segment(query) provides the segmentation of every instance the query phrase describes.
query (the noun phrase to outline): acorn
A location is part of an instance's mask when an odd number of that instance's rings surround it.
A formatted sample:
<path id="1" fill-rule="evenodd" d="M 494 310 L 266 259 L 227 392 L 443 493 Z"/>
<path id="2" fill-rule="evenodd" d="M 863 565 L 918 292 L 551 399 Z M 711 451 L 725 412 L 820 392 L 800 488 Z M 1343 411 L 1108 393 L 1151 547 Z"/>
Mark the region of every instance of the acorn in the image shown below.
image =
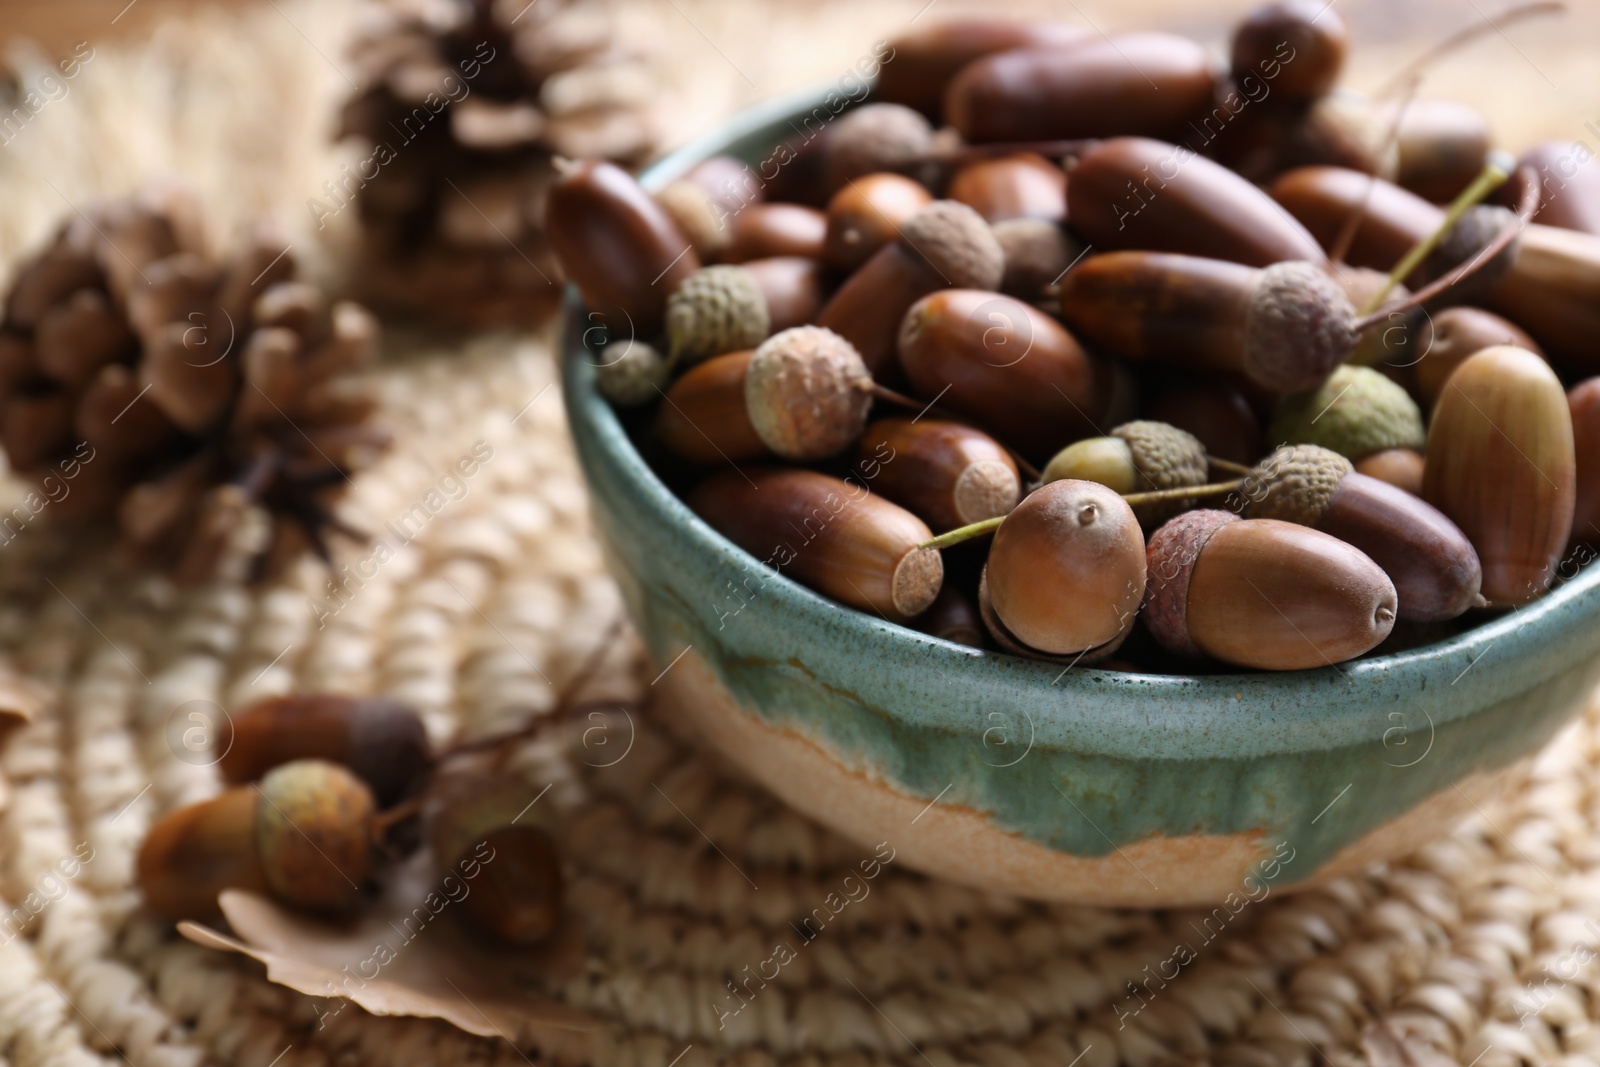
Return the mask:
<path id="1" fill-rule="evenodd" d="M 1576 492 L 1571 542 L 1600 546 L 1600 378 L 1591 378 L 1576 385 L 1567 393 L 1574 433 Z"/>
<path id="2" fill-rule="evenodd" d="M 1209 509 L 1187 512 L 1171 520 L 1153 535 L 1148 546 L 1149 593 L 1142 614 L 1147 630 L 1163 648 L 1180 655 L 1210 657 L 1232 665 L 1268 670 L 1294 670 L 1330 666 L 1369 652 L 1386 638 L 1395 624 L 1397 601 L 1395 586 L 1375 562 L 1350 544 L 1314 529 L 1272 519 L 1241 519 L 1229 512 Z"/>
<path id="3" fill-rule="evenodd" d="M 916 627 L 919 631 L 944 640 L 978 649 L 987 647 L 984 626 L 976 607 L 966 594 L 952 584 L 945 584 L 929 609 L 916 620 Z"/>
<path id="4" fill-rule="evenodd" d="M 822 327 L 801 325 L 767 339 L 756 349 L 745 373 L 744 394 L 751 424 L 760 440 L 776 455 L 795 461 L 815 461 L 836 455 L 859 439 L 872 403 L 872 379 L 858 352 L 846 339 Z"/>
<path id="5" fill-rule="evenodd" d="M 595 370 L 597 388 L 608 401 L 620 408 L 637 407 L 661 397 L 671 378 L 673 364 L 651 345 L 632 339 L 609 345 L 603 350 Z"/>
<path id="6" fill-rule="evenodd" d="M 793 203 L 755 203 L 741 209 L 729 220 L 729 240 L 719 256 L 724 263 L 740 263 L 754 259 L 794 256 L 821 258 L 824 250 L 827 225 L 826 215 L 817 209 Z"/>
<path id="7" fill-rule="evenodd" d="M 806 469 L 752 469 L 720 472 L 700 484 L 688 497 L 688 505 L 706 523 L 764 564 L 841 603 L 901 623 L 926 611 L 939 593 L 945 570 L 938 550 L 921 546 L 933 536 L 925 523 L 910 512 L 873 493 L 858 481 L 846 481 Z"/>
<path id="8" fill-rule="evenodd" d="M 1070 329 L 1090 343 L 1131 359 L 1150 359 L 1198 369 L 1239 373 L 1275 392 L 1296 392 L 1314 387 L 1348 356 L 1358 341 L 1356 312 L 1340 287 L 1314 264 L 1290 260 L 1259 269 L 1224 261 L 1169 253 L 1113 252 L 1085 259 L 1063 277 L 1060 296 L 1061 311 Z"/>
<path id="9" fill-rule="evenodd" d="M 1004 269 L 1000 285 L 1002 292 L 1034 304 L 1054 304 L 1058 298 L 1060 280 L 1083 250 L 1060 224 L 1041 218 L 1014 218 L 995 223 L 991 229 L 1003 255 Z"/>
<path id="10" fill-rule="evenodd" d="M 1079 441 L 1059 451 L 1043 471 L 1043 482 L 1050 483 L 1063 479 L 1081 479 L 1104 484 L 1119 494 L 1140 493 L 1205 485 L 1209 463 L 1204 446 L 1194 435 L 1162 422 L 1138 420 L 1113 428 L 1108 435 Z M 1193 501 L 1173 500 L 1140 504 L 1133 509 L 1143 527 L 1152 528 L 1191 505 Z"/>
<path id="11" fill-rule="evenodd" d="M 838 333 L 853 344 L 874 376 L 880 376 L 892 367 L 896 340 L 906 311 L 919 299 L 940 289 L 994 290 L 999 286 L 1004 270 L 1003 254 L 988 224 L 969 206 L 948 200 L 934 201 L 902 224 L 899 239 L 884 246 L 851 275 L 819 312 L 815 323 Z"/>
<path id="12" fill-rule="evenodd" d="M 1567 395 L 1552 368 L 1534 353 L 1510 346 L 1495 346 L 1471 355 L 1449 378 L 1435 406 L 1428 434 L 1423 496 L 1464 530 L 1483 564 L 1483 594 L 1496 606 L 1514 606 L 1536 599 L 1549 589 L 1572 529 L 1576 490 L 1574 431 Z"/>
<path id="13" fill-rule="evenodd" d="M 368 784 L 380 806 L 387 807 L 411 791 L 431 766 L 432 756 L 427 731 L 415 708 L 387 697 L 354 697 L 325 694 L 295 694 L 261 701 L 230 717 L 234 739 L 217 764 L 222 780 L 232 785 L 257 780 L 273 768 L 295 760 L 318 759 L 346 766 Z"/>
<path id="14" fill-rule="evenodd" d="M 654 199 L 676 224 L 703 263 L 715 261 L 731 241 L 729 222 L 730 210 L 724 207 L 705 189 L 695 182 L 680 179 L 669 183 L 654 194 Z"/>
<path id="15" fill-rule="evenodd" d="M 939 117 L 946 87 L 961 69 L 984 55 L 1038 45 L 1065 45 L 1089 38 L 1087 29 L 1061 22 L 1016 20 L 1000 17 L 967 17 L 926 22 L 889 41 L 874 91 L 875 98 L 912 107 L 933 120 Z"/>
<path id="16" fill-rule="evenodd" d="M 934 531 L 940 532 L 1008 513 L 1020 500 L 1022 488 L 1015 461 L 993 438 L 963 424 L 931 418 L 884 418 L 869 424 L 858 445 L 855 469 L 874 490 L 923 519 Z"/>
<path id="17" fill-rule="evenodd" d="M 1066 216 L 1066 175 L 1063 169 L 1037 153 L 1025 152 L 971 162 L 958 170 L 950 178 L 945 194 L 949 199 L 966 203 L 992 224 L 1019 218 L 1036 218 L 1060 223 Z"/>
<path id="18" fill-rule="evenodd" d="M 1387 483 L 1416 496 L 1421 497 L 1425 459 L 1421 452 L 1407 448 L 1395 448 L 1373 453 L 1354 462 L 1354 468 L 1357 472 Z"/>
<path id="19" fill-rule="evenodd" d="M 934 200 L 932 194 L 916 181 L 895 173 L 873 173 L 864 175 L 847 183 L 837 191 L 828 203 L 824 259 L 830 266 L 845 272 L 852 271 L 886 244 L 897 238 L 900 225 Z"/>
<path id="20" fill-rule="evenodd" d="M 1562 141 L 1545 141 L 1531 148 L 1519 160 L 1519 165 L 1532 168 L 1538 176 L 1541 186 L 1541 203 L 1532 220 L 1550 226 L 1600 235 L 1600 166 L 1592 149 L 1580 142 Z"/>
<path id="21" fill-rule="evenodd" d="M 1263 453 L 1261 425 L 1250 403 L 1238 386 L 1226 380 L 1173 386 L 1158 394 L 1145 409 L 1146 418 L 1170 424 L 1195 436 L 1209 455 L 1237 464 L 1253 464 Z"/>
<path id="22" fill-rule="evenodd" d="M 1354 461 L 1383 450 L 1396 448 L 1421 449 L 1426 441 L 1420 409 L 1403 388 L 1378 371 L 1365 367 L 1345 365 L 1336 368 L 1322 384 L 1307 392 L 1284 397 L 1279 403 L 1267 436 L 1277 443 L 1319 445 Z"/>
<path id="23" fill-rule="evenodd" d="M 1339 538 L 1365 553 L 1390 577 L 1398 597 L 1398 617 L 1414 621 L 1438 621 L 1453 618 L 1484 602 L 1480 594 L 1483 573 L 1477 554 L 1465 534 L 1441 512 L 1417 496 L 1378 479 L 1356 472 L 1346 457 L 1324 447 L 1306 444 L 1281 447 L 1255 466 L 1239 490 L 1246 518 L 1279 520 L 1307 526 Z"/>
<path id="24" fill-rule="evenodd" d="M 1099 483 L 1070 479 L 1047 483 L 1026 497 L 996 529 L 980 584 L 980 613 L 998 645 L 1017 654 L 1092 663 L 1115 652 L 1131 630 L 1147 585 L 1144 540 L 1132 510 L 1115 491 Z"/>
<path id="25" fill-rule="evenodd" d="M 811 322 L 823 305 L 827 284 L 825 268 L 821 261 L 807 257 L 780 256 L 745 261 L 741 265 L 756 281 L 762 291 L 766 303 L 770 330 L 774 333 Z"/>
<path id="26" fill-rule="evenodd" d="M 754 352 L 748 351 L 716 356 L 692 368 L 671 385 L 656 412 L 654 435 L 669 451 L 683 459 L 702 464 L 733 463 L 770 456 L 770 452 L 752 424 L 745 399 L 745 380 Z"/>
<path id="27" fill-rule="evenodd" d="M 932 146 L 933 130 L 926 117 L 911 108 L 891 103 L 870 103 L 851 110 L 835 120 L 826 151 L 826 179 L 828 192 L 836 191 L 851 181 L 876 172 L 895 171 L 914 164 L 928 153 Z"/>
<path id="28" fill-rule="evenodd" d="M 1485 348 L 1500 345 L 1512 345 L 1543 356 L 1543 351 L 1529 335 L 1514 323 L 1481 308 L 1462 306 L 1448 308 L 1428 316 L 1419 332 L 1419 353 L 1412 376 L 1419 393 L 1430 404 L 1437 400 L 1450 374 L 1468 357 Z"/>
<path id="29" fill-rule="evenodd" d="M 666 301 L 666 328 L 669 345 L 669 357 L 692 365 L 712 356 L 755 347 L 768 337 L 770 320 L 764 292 L 755 277 L 740 266 L 725 264 L 702 268 L 689 276 Z"/>
<path id="30" fill-rule="evenodd" d="M 273 768 L 258 785 L 235 786 L 208 800 L 167 813 L 149 829 L 136 861 L 136 878 L 149 908 L 169 919 L 208 919 L 217 916 L 217 895 L 227 887 L 271 894 L 291 906 L 334 912 L 353 905 L 372 870 L 375 800 L 366 784 L 343 766 L 320 760 L 298 760 Z"/>
<path id="31" fill-rule="evenodd" d="M 538 793 L 522 782 L 504 777 L 452 779 L 442 790 L 442 799 L 429 813 L 428 838 L 440 878 L 456 877 L 470 888 L 460 900 L 469 923 L 496 943 L 525 947 L 546 941 L 558 928 L 564 897 L 564 881 L 559 852 L 552 834 L 554 818 L 548 805 L 537 805 Z"/>
<path id="32" fill-rule="evenodd" d="M 1231 74 L 1237 84 L 1247 77 L 1268 80 L 1273 91 L 1290 101 L 1309 101 L 1328 93 L 1337 81 L 1349 47 L 1349 33 L 1339 13 L 1319 0 L 1276 0 L 1256 7 L 1237 25 L 1231 45 Z"/>

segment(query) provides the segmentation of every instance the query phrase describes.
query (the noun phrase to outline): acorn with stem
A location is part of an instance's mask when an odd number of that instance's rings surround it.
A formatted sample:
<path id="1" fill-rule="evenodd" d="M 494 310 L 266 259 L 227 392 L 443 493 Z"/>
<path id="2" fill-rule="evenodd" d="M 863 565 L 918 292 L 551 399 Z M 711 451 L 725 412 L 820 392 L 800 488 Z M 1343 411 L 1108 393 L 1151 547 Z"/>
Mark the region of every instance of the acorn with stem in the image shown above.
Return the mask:
<path id="1" fill-rule="evenodd" d="M 1210 463 L 1203 446 L 1193 435 L 1161 422 L 1138 420 L 1115 427 L 1105 436 L 1080 440 L 1059 451 L 1042 472 L 1045 483 L 1067 478 L 1095 481 L 1123 494 L 1201 486 L 1205 484 Z M 1138 505 L 1134 509 L 1143 527 L 1152 528 L 1194 503 L 1181 497 Z"/>

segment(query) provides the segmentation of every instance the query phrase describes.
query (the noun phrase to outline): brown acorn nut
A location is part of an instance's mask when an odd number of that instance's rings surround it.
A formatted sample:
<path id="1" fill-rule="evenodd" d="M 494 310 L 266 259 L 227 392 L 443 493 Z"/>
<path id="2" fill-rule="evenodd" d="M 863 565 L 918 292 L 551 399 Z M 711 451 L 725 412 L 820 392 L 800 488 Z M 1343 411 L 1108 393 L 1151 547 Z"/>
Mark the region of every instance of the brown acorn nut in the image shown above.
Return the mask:
<path id="1" fill-rule="evenodd" d="M 1025 48 L 989 55 L 966 66 L 948 85 L 944 101 L 945 119 L 970 143 L 1103 137 L 1121 135 L 1172 136 L 1210 106 L 1213 94 L 1212 66 L 1204 48 L 1185 38 L 1163 33 L 1131 33 L 1055 46 Z"/>
<path id="2" fill-rule="evenodd" d="M 1519 165 L 1533 169 L 1538 176 L 1541 186 L 1541 203 L 1533 217 L 1534 221 L 1545 225 L 1600 235 L 1600 165 L 1591 149 L 1580 142 L 1546 141 L 1531 148 L 1519 160 Z M 1507 199 L 1501 199 L 1508 206 L 1512 206 Z"/>
<path id="3" fill-rule="evenodd" d="M 1510 345 L 1543 355 L 1542 349 L 1520 327 L 1497 315 L 1479 308 L 1461 306 L 1449 308 L 1426 316 L 1418 332 L 1417 348 L 1421 354 L 1414 366 L 1413 379 L 1420 394 L 1430 404 L 1437 401 L 1449 376 L 1468 357 L 1485 348 L 1500 345 Z"/>
<path id="4" fill-rule="evenodd" d="M 1231 70 L 1234 81 L 1242 83 L 1246 77 L 1266 78 L 1285 100 L 1309 101 L 1330 91 L 1338 80 L 1349 44 L 1349 33 L 1339 13 L 1317 0 L 1276 0 L 1254 8 L 1240 23 L 1234 33 L 1231 50 Z"/>
<path id="5" fill-rule="evenodd" d="M 1353 349 L 1357 341 L 1355 312 L 1340 287 L 1312 263 L 1290 261 L 1259 269 L 1229 262 L 1166 253 L 1114 252 L 1084 260 L 1063 278 L 1060 307 L 1069 327 L 1088 342 L 1130 359 L 1149 359 L 1199 369 L 1239 373 L 1275 392 L 1299 392 L 1319 384 Z"/>
<path id="6" fill-rule="evenodd" d="M 916 627 L 919 631 L 950 642 L 980 649 L 987 647 L 984 627 L 978 611 L 971 599 L 953 584 L 945 584 L 932 606 L 916 620 Z"/>
<path id="7" fill-rule="evenodd" d="M 872 402 L 872 379 L 858 352 L 844 338 L 822 327 L 801 325 L 771 337 L 756 349 L 745 373 L 744 394 L 750 422 L 760 440 L 777 456 L 801 462 L 825 459 L 844 451 L 861 436 Z"/>
<path id="8" fill-rule="evenodd" d="M 1146 588 L 1145 544 L 1135 514 L 1117 493 L 1099 483 L 1068 479 L 1044 485 L 1025 498 L 996 529 L 980 587 L 980 611 L 1000 646 L 1019 653 L 1078 658 L 1080 662 L 1093 662 L 1115 652 L 1131 630 Z"/>
<path id="9" fill-rule="evenodd" d="M 1149 592 L 1142 614 L 1147 629 L 1164 649 L 1182 655 L 1204 655 L 1233 665 L 1268 670 L 1296 670 L 1329 666 L 1359 656 L 1380 644 L 1394 628 L 1397 598 L 1393 584 L 1376 563 L 1354 546 L 1314 529 L 1270 519 L 1243 520 L 1227 511 L 1198 509 L 1174 518 L 1153 535 L 1148 546 Z"/>
<path id="10" fill-rule="evenodd" d="M 757 279 L 740 265 L 722 264 L 703 268 L 686 278 L 668 299 L 666 307 L 666 329 L 669 345 L 669 358 L 694 364 L 709 357 L 754 348 L 769 336 L 770 320 L 765 295 Z"/>
<path id="11" fill-rule="evenodd" d="M 1576 471 L 1576 496 L 1571 541 L 1576 544 L 1600 545 L 1600 378 L 1591 378 L 1574 386 L 1567 394 L 1574 432 Z"/>
<path id="12" fill-rule="evenodd" d="M 939 118 L 947 85 L 963 67 L 982 56 L 1025 47 L 1068 44 L 1086 39 L 1090 31 L 1066 23 L 1043 21 L 1017 21 L 999 18 L 963 17 L 925 24 L 891 40 L 874 91 L 875 98 L 913 108 L 931 119 Z"/>
<path id="13" fill-rule="evenodd" d="M 1484 603 L 1480 593 L 1483 572 L 1477 555 L 1465 534 L 1441 512 L 1416 496 L 1387 483 L 1355 472 L 1349 460 L 1338 453 L 1313 444 L 1283 446 L 1257 464 L 1239 491 L 1247 518 L 1280 520 L 1307 526 L 1339 538 L 1365 553 L 1391 578 L 1398 598 L 1398 617 L 1415 621 L 1443 621 Z"/>
<path id="14" fill-rule="evenodd" d="M 926 117 L 913 109 L 890 103 L 870 103 L 849 111 L 835 121 L 826 148 L 825 178 L 828 192 L 833 193 L 848 183 L 873 173 L 899 170 L 912 165 L 931 150 L 934 132 Z"/>
<path id="15" fill-rule="evenodd" d="M 1487 121 L 1477 109 L 1457 101 L 1418 99 L 1409 102 L 1401 113 L 1397 134 L 1398 166 L 1394 180 L 1401 186 L 1432 202 L 1447 203 L 1467 188 L 1483 168 L 1491 147 Z M 1386 130 L 1392 123 L 1398 102 L 1377 107 L 1380 125 Z"/>
<path id="16" fill-rule="evenodd" d="M 440 875 L 464 880 L 469 890 L 460 900 L 471 925 L 501 944 L 528 946 L 547 940 L 559 926 L 564 896 L 564 884 L 559 851 L 552 836 L 553 818 L 549 808 L 536 805 L 537 792 L 518 780 L 502 777 L 484 778 L 453 779 L 443 790 L 442 800 L 429 812 L 428 839 Z"/>
<path id="17" fill-rule="evenodd" d="M 1206 484 L 1208 461 L 1204 446 L 1192 435 L 1168 424 L 1146 420 L 1137 420 L 1113 428 L 1108 435 L 1080 440 L 1059 451 L 1042 472 L 1045 484 L 1064 479 L 1088 480 L 1102 484 L 1121 494 L 1175 489 Z M 1143 527 L 1154 528 L 1173 515 L 1192 506 L 1192 500 L 1151 501 L 1133 508 Z"/>
<path id="18" fill-rule="evenodd" d="M 701 266 L 698 257 L 674 221 L 627 172 L 609 162 L 587 161 L 579 163 L 555 182 L 548 195 L 545 231 L 567 277 L 575 282 L 590 310 L 609 316 L 620 311 L 628 325 L 613 323 L 613 329 L 642 337 L 654 336 L 662 327 L 667 297 L 680 283 Z"/>
<path id="19" fill-rule="evenodd" d="M 431 765 L 431 749 L 426 729 L 417 711 L 405 703 L 384 697 L 360 698 L 327 694 L 297 694 L 263 700 L 230 717 L 233 739 L 217 765 L 224 783 L 238 784 L 257 780 L 274 767 L 299 759 L 320 759 L 347 766 L 368 784 L 380 806 L 388 807 L 409 792 Z"/>
<path id="20" fill-rule="evenodd" d="M 907 310 L 922 297 L 942 289 L 994 290 L 1000 285 L 1004 267 L 1003 255 L 988 224 L 972 208 L 954 201 L 934 201 L 902 224 L 899 239 L 881 248 L 838 289 L 817 315 L 817 325 L 833 330 L 854 345 L 874 377 L 880 377 L 893 366 L 896 341 Z"/>
<path id="21" fill-rule="evenodd" d="M 1434 409 L 1428 436 L 1423 496 L 1464 530 L 1483 564 L 1483 593 L 1495 606 L 1513 606 L 1535 600 L 1549 589 L 1572 529 L 1576 489 L 1574 432 L 1566 394 L 1551 367 L 1533 353 L 1509 346 L 1487 348 L 1466 359 L 1449 379 Z"/>
<path id="22" fill-rule="evenodd" d="M 913 512 L 938 533 L 1008 513 L 1019 501 L 1022 489 L 1014 459 L 992 437 L 959 423 L 927 418 L 896 418 L 879 419 L 868 426 L 857 447 L 856 469 L 877 493 Z"/>
<path id="23" fill-rule="evenodd" d="M 1141 137 L 1113 137 L 1080 155 L 1067 188 L 1067 211 L 1072 229 L 1096 249 L 1183 253 L 1262 267 L 1294 259 L 1318 263 L 1326 258 L 1315 237 L 1251 182 L 1189 148 Z"/>
<path id="24" fill-rule="evenodd" d="M 946 189 L 947 198 L 968 204 L 992 224 L 1011 219 L 1034 218 L 1060 223 L 1066 216 L 1066 173 L 1058 166 L 1039 154 L 1024 152 L 970 163 L 958 170 L 951 178 Z"/>
<path id="25" fill-rule="evenodd" d="M 719 256 L 724 263 L 741 263 L 754 259 L 793 256 L 819 258 L 823 255 L 827 225 L 826 216 L 816 208 L 790 203 L 755 203 L 741 210 L 729 219 L 729 240 Z"/>
<path id="26" fill-rule="evenodd" d="M 1263 453 L 1261 424 L 1241 390 L 1229 382 L 1212 382 L 1203 384 L 1172 387 L 1158 394 L 1145 411 L 1146 418 L 1172 425 L 1195 436 L 1209 455 L 1235 463 L 1253 464 Z"/>
<path id="27" fill-rule="evenodd" d="M 1343 259 L 1350 264 L 1388 272 L 1413 247 L 1436 230 L 1443 220 L 1444 210 L 1391 182 L 1357 170 L 1332 166 L 1306 166 L 1283 173 L 1268 189 L 1269 195 L 1304 225 L 1324 249 L 1334 247 L 1351 218 L 1360 218 Z"/>
<path id="28" fill-rule="evenodd" d="M 1416 496 L 1421 496 L 1425 458 L 1418 450 L 1407 448 L 1394 448 L 1377 452 L 1356 461 L 1354 465 L 1355 471 L 1391 485 Z"/>
<path id="29" fill-rule="evenodd" d="M 714 357 L 690 369 L 669 387 L 655 417 L 654 435 L 669 451 L 683 459 L 702 464 L 733 463 L 766 457 L 771 454 L 751 422 L 745 398 L 745 377 L 754 354 L 753 350 Z"/>
<path id="30" fill-rule="evenodd" d="M 744 261 L 741 266 L 755 279 L 763 294 L 767 307 L 770 330 L 774 333 L 811 322 L 819 311 L 825 299 L 827 288 L 826 268 L 821 261 L 804 257 L 783 256 Z"/>
<path id="31" fill-rule="evenodd" d="M 1003 428 L 1008 444 L 1039 460 L 1049 456 L 1066 440 L 1096 432 L 1095 426 L 1119 415 L 1131 405 L 1132 383 L 1104 360 L 1089 353 L 1051 317 L 1014 298 L 976 289 L 951 289 L 931 294 L 916 303 L 905 315 L 898 346 L 900 364 L 915 394 L 974 419 L 981 426 Z"/>
<path id="32" fill-rule="evenodd" d="M 855 608 L 901 623 L 924 612 L 933 602 L 943 582 L 943 563 L 938 550 L 918 547 L 933 536 L 924 522 L 906 510 L 874 494 L 861 485 L 805 469 L 747 469 L 742 473 L 726 470 L 702 482 L 687 498 L 691 509 L 717 531 L 756 558 L 823 595 Z"/>
<path id="33" fill-rule="evenodd" d="M 828 204 L 824 258 L 828 265 L 845 272 L 852 271 L 884 246 L 898 237 L 900 225 L 933 200 L 932 194 L 912 179 L 894 173 L 872 173 L 850 181 L 836 192 Z"/>

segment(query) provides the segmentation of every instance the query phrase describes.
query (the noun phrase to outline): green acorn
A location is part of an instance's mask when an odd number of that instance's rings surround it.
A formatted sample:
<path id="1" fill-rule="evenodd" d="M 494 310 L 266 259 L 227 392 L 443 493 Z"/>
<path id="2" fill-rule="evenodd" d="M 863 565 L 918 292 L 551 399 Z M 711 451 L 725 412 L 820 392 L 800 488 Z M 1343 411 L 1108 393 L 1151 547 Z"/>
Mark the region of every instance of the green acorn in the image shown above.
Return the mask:
<path id="1" fill-rule="evenodd" d="M 1194 436 L 1167 423 L 1139 419 L 1113 428 L 1108 436 L 1081 440 L 1063 449 L 1049 462 L 1042 475 L 1045 483 L 1063 479 L 1076 479 L 1098 482 L 1122 494 L 1181 488 L 1205 484 L 1209 465 L 1203 444 Z M 1136 505 L 1135 513 L 1145 527 L 1155 526 L 1192 505 L 1192 501 L 1176 500 Z"/>
<path id="2" fill-rule="evenodd" d="M 1283 444 L 1315 444 L 1331 450 L 1354 462 L 1384 450 L 1400 448 L 1421 450 L 1426 440 L 1421 411 L 1403 387 L 1372 368 L 1346 365 L 1337 368 L 1318 389 L 1282 398 L 1269 431 L 1270 440 Z"/>
<path id="3" fill-rule="evenodd" d="M 690 275 L 667 300 L 666 323 L 671 358 L 693 364 L 717 355 L 754 348 L 767 338 L 770 331 L 770 318 L 765 298 L 757 279 L 742 267 L 735 265 L 717 265 L 703 268 Z"/>

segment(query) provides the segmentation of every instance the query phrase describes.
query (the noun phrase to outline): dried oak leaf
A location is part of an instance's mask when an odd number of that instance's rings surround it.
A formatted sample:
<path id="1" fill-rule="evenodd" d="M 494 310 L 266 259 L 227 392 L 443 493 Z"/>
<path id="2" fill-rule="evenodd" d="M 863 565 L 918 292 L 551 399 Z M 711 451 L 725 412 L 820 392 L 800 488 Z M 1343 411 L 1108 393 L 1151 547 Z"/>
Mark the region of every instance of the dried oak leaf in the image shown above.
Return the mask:
<path id="1" fill-rule="evenodd" d="M 219 906 L 237 939 L 195 922 L 180 922 L 178 932 L 198 945 L 251 957 L 266 965 L 268 980 L 308 995 L 348 1000 L 372 1014 L 439 1018 L 471 1034 L 517 1040 L 519 1036 L 590 1031 L 600 1027 L 598 1020 L 564 1004 L 529 992 L 540 980 L 569 977 L 583 968 L 584 950 L 581 932 L 572 923 L 551 943 L 531 951 L 487 943 L 464 925 L 458 902 L 447 902 L 434 913 L 425 904 L 430 893 L 445 898 L 442 880 L 425 848 L 392 870 L 381 895 L 349 921 L 329 920 L 292 911 L 265 897 L 236 889 L 219 894 Z M 471 881 L 457 876 L 457 882 L 470 888 Z"/>

